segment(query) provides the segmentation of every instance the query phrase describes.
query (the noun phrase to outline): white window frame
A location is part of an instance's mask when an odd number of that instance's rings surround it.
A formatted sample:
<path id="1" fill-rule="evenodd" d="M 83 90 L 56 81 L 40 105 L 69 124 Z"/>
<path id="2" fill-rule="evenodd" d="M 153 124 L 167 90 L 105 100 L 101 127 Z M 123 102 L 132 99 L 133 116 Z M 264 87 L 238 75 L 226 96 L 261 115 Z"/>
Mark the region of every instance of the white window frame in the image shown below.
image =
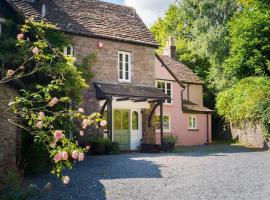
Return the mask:
<path id="1" fill-rule="evenodd" d="M 118 77 L 119 82 L 131 82 L 131 77 L 132 67 L 131 63 L 132 58 L 132 54 L 129 52 L 122 51 L 118 51 L 118 60 L 117 65 L 118 63 L 117 67 Z M 123 57 L 122 66 L 122 70 L 121 70 L 123 74 L 122 78 L 120 78 L 120 55 L 121 53 Z M 126 70 L 126 66 L 125 66 L 126 62 L 125 57 L 128 56 L 129 58 L 128 66 L 129 65 L 128 71 Z M 126 73 L 128 73 L 128 79 L 126 79 Z M 123 64 L 124 62 L 125 64 Z"/>
<path id="2" fill-rule="evenodd" d="M 193 115 L 189 115 L 188 120 L 188 126 L 190 130 L 197 130 L 198 129 L 198 125 L 197 116 Z M 192 125 L 190 124 L 190 120 L 192 120 Z M 193 123 L 194 121 L 194 125 Z"/>
<path id="3" fill-rule="evenodd" d="M 70 56 L 74 57 L 74 46 L 73 45 L 69 45 L 65 47 L 63 47 L 63 54 L 66 56 Z M 67 54 L 67 48 L 70 47 L 70 55 Z"/>
<path id="4" fill-rule="evenodd" d="M 3 27 L 3 23 L 7 22 L 6 21 L 6 19 L 4 18 L 0 18 L 0 35 L 2 35 Z"/>
<path id="5" fill-rule="evenodd" d="M 164 115 L 163 116 L 163 131 L 166 132 L 171 132 L 171 116 L 166 114 Z M 164 126 L 164 117 L 168 117 L 169 129 L 165 129 Z M 157 116 L 155 117 L 160 119 L 160 115 L 155 115 Z M 158 132 L 160 132 L 160 129 L 157 129 Z M 157 123 L 156 120 L 155 123 Z"/>
<path id="6" fill-rule="evenodd" d="M 171 102 L 168 102 L 168 100 L 165 100 L 165 104 L 169 104 L 169 105 L 173 104 L 173 82 L 171 81 L 157 80 L 156 81 L 156 86 L 158 89 L 158 83 L 164 83 L 165 85 L 165 92 L 168 96 L 168 88 L 167 84 L 170 84 L 171 86 L 170 90 L 171 94 L 170 93 Z"/>

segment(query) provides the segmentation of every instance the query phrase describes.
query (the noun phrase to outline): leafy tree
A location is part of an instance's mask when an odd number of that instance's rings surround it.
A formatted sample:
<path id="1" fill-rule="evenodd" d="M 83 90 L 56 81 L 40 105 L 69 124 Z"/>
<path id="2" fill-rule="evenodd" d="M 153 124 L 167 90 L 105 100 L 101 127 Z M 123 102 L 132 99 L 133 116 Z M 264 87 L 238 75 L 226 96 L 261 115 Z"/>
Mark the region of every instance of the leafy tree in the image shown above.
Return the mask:
<path id="1" fill-rule="evenodd" d="M 263 3 L 257 1 L 249 4 L 236 14 L 233 19 L 229 22 L 230 42 L 230 54 L 225 61 L 224 66 L 224 71 L 223 75 L 225 80 L 225 88 L 235 83 L 245 77 L 252 76 L 270 76 L 270 7 Z"/>
<path id="2" fill-rule="evenodd" d="M 161 18 L 150 28 L 163 48 L 168 37 L 170 34 L 176 38 L 176 43 L 179 59 L 189 65 L 197 75 L 198 75 L 205 81 L 211 80 L 212 83 L 216 83 L 217 77 L 220 75 L 221 65 L 229 51 L 227 39 L 228 31 L 226 24 L 233 15 L 237 8 L 237 3 L 233 0 L 221 0 L 217 1 L 213 0 L 181 0 L 170 6 L 164 18 Z"/>

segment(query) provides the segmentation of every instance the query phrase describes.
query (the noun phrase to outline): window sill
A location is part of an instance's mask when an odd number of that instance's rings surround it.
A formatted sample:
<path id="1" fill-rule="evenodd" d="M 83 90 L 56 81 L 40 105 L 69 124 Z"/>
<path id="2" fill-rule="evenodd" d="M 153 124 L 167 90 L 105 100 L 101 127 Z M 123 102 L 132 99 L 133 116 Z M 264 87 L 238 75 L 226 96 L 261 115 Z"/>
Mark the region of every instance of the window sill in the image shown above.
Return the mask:
<path id="1" fill-rule="evenodd" d="M 131 83 L 131 80 L 118 80 L 120 84 L 121 83 Z"/>
<path id="2" fill-rule="evenodd" d="M 195 129 L 189 128 L 188 131 L 199 131 L 199 129 Z"/>

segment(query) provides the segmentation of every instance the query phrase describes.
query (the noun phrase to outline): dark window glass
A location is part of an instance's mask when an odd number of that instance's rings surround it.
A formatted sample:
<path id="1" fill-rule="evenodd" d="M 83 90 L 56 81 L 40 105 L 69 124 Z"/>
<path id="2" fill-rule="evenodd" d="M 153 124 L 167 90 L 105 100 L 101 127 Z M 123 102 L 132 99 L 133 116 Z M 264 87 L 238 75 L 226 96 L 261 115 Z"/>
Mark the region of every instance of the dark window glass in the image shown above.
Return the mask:
<path id="1" fill-rule="evenodd" d="M 121 111 L 119 110 L 115 110 L 114 113 L 114 129 L 117 130 L 121 130 Z"/>
<path id="2" fill-rule="evenodd" d="M 123 110 L 122 113 L 122 130 L 129 130 L 129 111 Z"/>

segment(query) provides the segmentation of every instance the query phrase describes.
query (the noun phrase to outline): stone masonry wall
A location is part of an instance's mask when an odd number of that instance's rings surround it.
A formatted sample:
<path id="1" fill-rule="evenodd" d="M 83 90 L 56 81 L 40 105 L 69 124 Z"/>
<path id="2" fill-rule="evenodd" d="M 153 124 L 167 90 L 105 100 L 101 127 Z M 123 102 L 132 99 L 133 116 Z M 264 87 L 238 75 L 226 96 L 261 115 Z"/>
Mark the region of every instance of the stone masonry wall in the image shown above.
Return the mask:
<path id="1" fill-rule="evenodd" d="M 87 114 L 101 110 L 96 99 L 95 90 L 93 84 L 93 82 L 97 81 L 113 83 L 119 83 L 118 78 L 118 51 L 130 52 L 132 56 L 131 83 L 125 84 L 150 86 L 155 87 L 155 50 L 154 48 L 141 45 L 138 45 L 121 42 L 78 36 L 71 36 L 74 48 L 74 54 L 76 58 L 79 62 L 85 57 L 92 53 L 96 54 L 96 60 L 93 64 L 91 68 L 92 72 L 94 73 L 94 77 L 89 84 L 90 88 L 86 91 L 83 106 Z M 144 134 L 152 133 L 153 131 L 144 128 Z M 98 48 L 99 44 L 102 44 L 103 48 Z"/>
<path id="2" fill-rule="evenodd" d="M 262 128 L 261 124 L 259 122 L 255 124 L 251 123 L 245 123 L 247 124 L 240 126 L 242 127 L 238 127 L 231 125 L 231 131 L 233 139 L 238 139 L 241 144 L 252 146 L 258 148 L 268 148 L 270 147 L 270 143 L 269 140 L 265 139 Z"/>
<path id="3" fill-rule="evenodd" d="M 9 111 L 6 111 L 8 107 L 9 100 L 13 98 L 16 94 L 15 90 L 12 89 L 7 86 L 6 86 L 0 84 L 0 139 L 0 176 L 1 176 L 6 167 L 10 168 L 15 166 L 16 156 L 16 150 L 18 139 L 18 134 L 17 127 L 8 122 L 8 118 L 10 118 L 14 117 L 14 114 Z"/>
<path id="4" fill-rule="evenodd" d="M 96 60 L 91 69 L 95 76 L 91 81 L 90 88 L 87 92 L 85 96 L 85 105 L 84 105 L 86 112 L 98 111 L 98 105 L 95 99 L 95 93 L 92 82 L 99 81 L 103 82 L 118 83 L 118 51 L 122 51 L 131 52 L 132 56 L 132 72 L 131 76 L 132 78 L 130 84 L 135 85 L 155 86 L 155 53 L 154 48 L 138 45 L 121 42 L 91 38 L 87 37 L 77 36 L 72 36 L 72 38 L 74 49 L 74 54 L 79 63 L 83 58 L 92 53 L 96 54 Z M 99 49 L 98 44 L 102 43 L 103 47 Z"/>

